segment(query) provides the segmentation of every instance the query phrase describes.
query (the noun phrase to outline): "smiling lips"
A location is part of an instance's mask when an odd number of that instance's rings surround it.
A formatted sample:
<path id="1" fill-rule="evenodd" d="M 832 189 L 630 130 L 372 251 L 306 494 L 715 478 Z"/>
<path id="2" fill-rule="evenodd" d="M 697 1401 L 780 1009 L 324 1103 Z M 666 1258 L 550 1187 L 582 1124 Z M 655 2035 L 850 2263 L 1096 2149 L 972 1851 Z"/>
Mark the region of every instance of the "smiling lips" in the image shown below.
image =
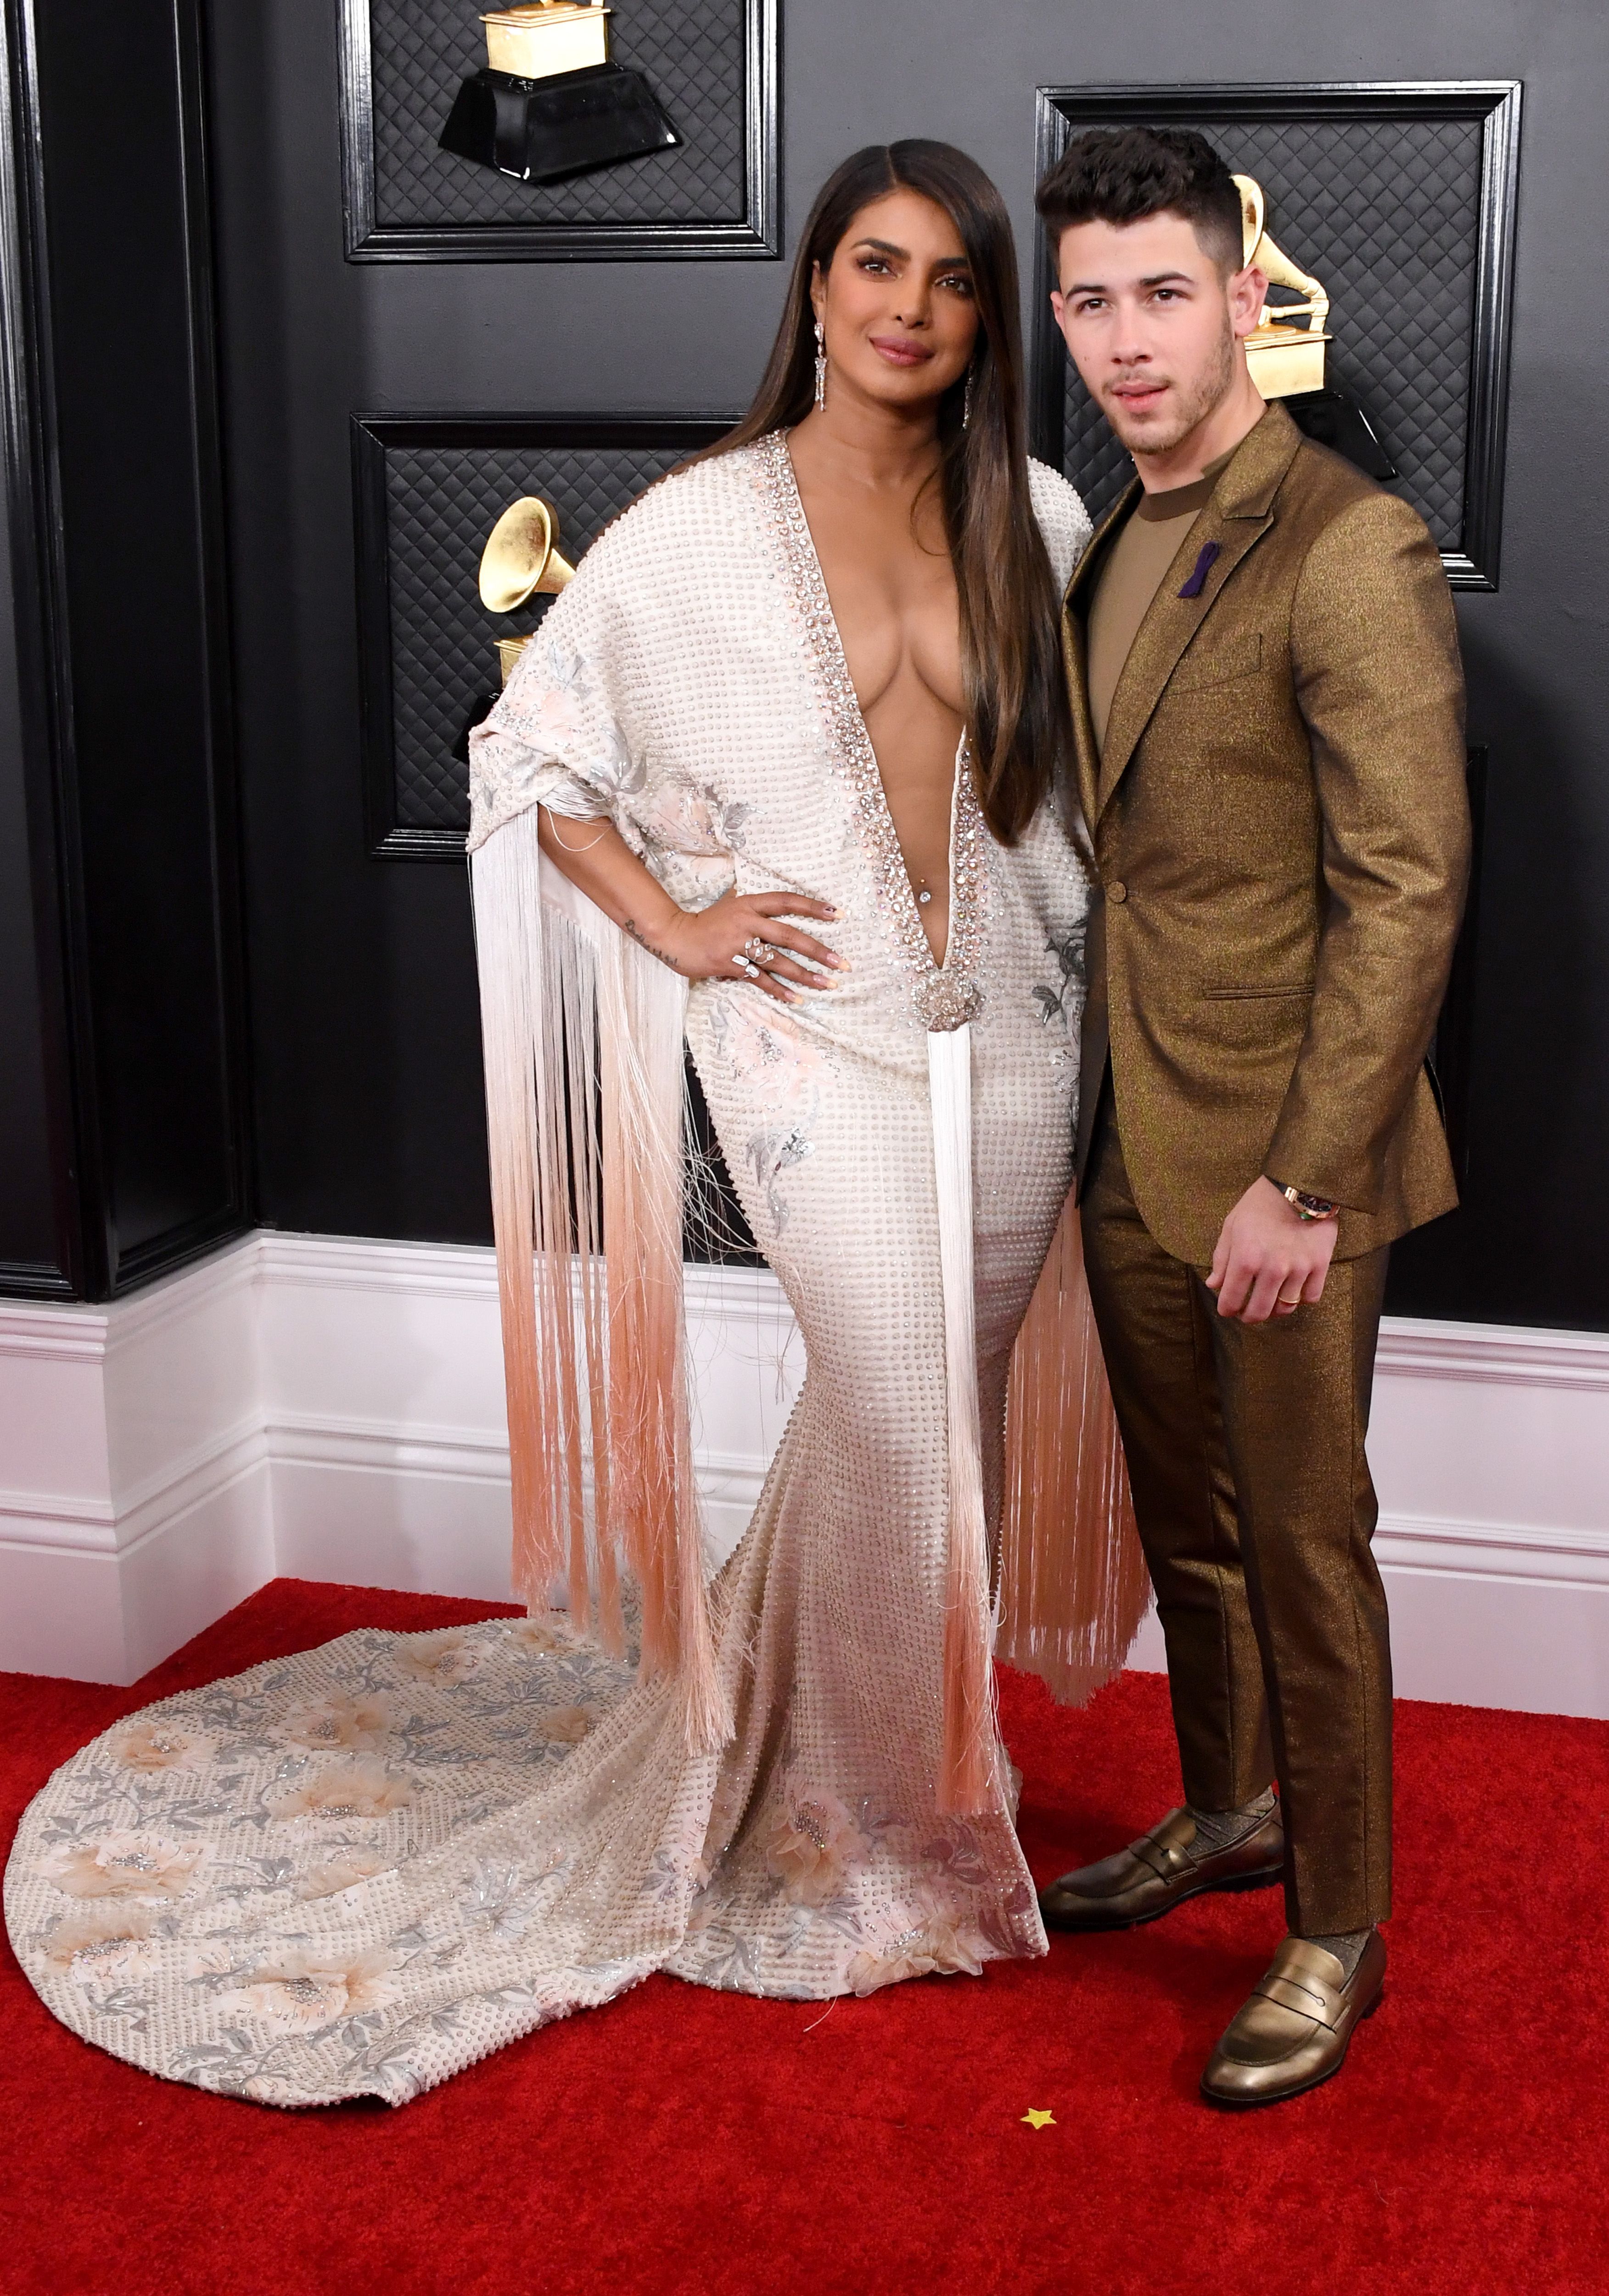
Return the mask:
<path id="1" fill-rule="evenodd" d="M 903 367 L 911 367 L 927 362 L 935 355 L 929 348 L 911 338 L 881 336 L 870 338 L 873 348 L 892 365 Z"/>

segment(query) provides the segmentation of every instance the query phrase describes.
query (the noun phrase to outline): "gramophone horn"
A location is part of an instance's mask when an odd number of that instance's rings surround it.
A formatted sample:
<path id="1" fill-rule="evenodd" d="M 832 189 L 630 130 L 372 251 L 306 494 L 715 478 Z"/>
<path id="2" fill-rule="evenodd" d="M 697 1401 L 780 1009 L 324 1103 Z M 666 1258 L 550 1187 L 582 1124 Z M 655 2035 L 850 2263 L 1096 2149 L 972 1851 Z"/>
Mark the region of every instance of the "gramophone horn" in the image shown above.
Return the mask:
<path id="1" fill-rule="evenodd" d="M 1232 179 L 1240 193 L 1243 229 L 1242 266 L 1251 264 L 1262 236 L 1265 220 L 1265 204 L 1262 188 L 1254 179 L 1237 173 Z"/>
<path id="2" fill-rule="evenodd" d="M 575 570 L 555 548 L 556 517 L 548 504 L 534 496 L 516 501 L 498 520 L 486 543 L 480 563 L 478 584 L 481 601 L 491 612 L 510 613 L 535 594 L 558 594 L 573 579 Z"/>

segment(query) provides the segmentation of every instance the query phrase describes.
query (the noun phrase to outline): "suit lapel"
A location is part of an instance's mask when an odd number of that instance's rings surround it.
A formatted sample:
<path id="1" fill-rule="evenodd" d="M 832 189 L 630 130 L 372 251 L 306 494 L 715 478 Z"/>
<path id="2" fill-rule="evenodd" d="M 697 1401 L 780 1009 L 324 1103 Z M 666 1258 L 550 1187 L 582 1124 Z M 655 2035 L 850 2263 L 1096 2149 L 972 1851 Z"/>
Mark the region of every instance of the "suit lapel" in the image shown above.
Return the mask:
<path id="1" fill-rule="evenodd" d="M 1109 540 L 1123 523 L 1141 489 L 1137 477 L 1131 480 L 1091 538 L 1074 570 L 1063 601 L 1063 649 L 1074 726 L 1079 800 L 1087 824 L 1093 829 L 1096 814 L 1099 759 L 1089 703 L 1087 612 L 1094 580 Z"/>
<path id="2" fill-rule="evenodd" d="M 1192 526 L 1176 558 L 1163 578 L 1138 632 L 1114 693 L 1098 775 L 1096 815 L 1104 808 L 1117 784 L 1176 665 L 1240 562 L 1272 523 L 1271 512 L 1258 518 L 1225 518 L 1214 504 L 1208 506 Z M 1205 548 L 1218 545 L 1200 594 L 1191 599 L 1178 594 Z"/>
<path id="3" fill-rule="evenodd" d="M 1195 523 L 1159 587 L 1138 632 L 1114 696 L 1101 757 L 1086 779 L 1083 731 L 1080 735 L 1081 792 L 1090 832 L 1130 762 L 1178 662 L 1242 561 L 1273 523 L 1273 501 L 1302 441 L 1294 422 L 1277 402 L 1270 405 L 1221 476 L 1212 501 Z M 1197 595 L 1185 598 L 1179 594 L 1208 545 L 1217 549 Z M 1074 693 L 1076 725 L 1082 701 L 1085 732 L 1088 727 L 1087 683 L 1082 675 Z M 1069 602 L 1080 592 L 1080 577 L 1097 553 L 1093 544 L 1070 585 Z M 1103 540 L 1134 495 L 1131 488 L 1097 539 Z M 1074 666 L 1069 636 L 1069 670 Z"/>

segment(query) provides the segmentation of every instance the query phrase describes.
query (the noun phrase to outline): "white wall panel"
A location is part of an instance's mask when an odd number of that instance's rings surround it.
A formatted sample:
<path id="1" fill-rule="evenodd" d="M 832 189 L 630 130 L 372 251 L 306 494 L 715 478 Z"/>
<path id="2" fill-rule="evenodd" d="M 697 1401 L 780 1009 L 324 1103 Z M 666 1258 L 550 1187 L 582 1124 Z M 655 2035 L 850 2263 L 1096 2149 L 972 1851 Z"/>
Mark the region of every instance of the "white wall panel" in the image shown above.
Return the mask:
<path id="1" fill-rule="evenodd" d="M 494 1264 L 485 1250 L 265 1233 L 127 1301 L 106 1308 L 0 1306 L 0 1667 L 127 1682 L 274 1574 L 503 1600 L 508 1595 L 509 1494 Z M 1371 1446 L 1384 1511 L 1377 1548 L 1392 1597 L 1397 1685 L 1402 1695 L 1609 1717 L 1609 1336 L 1395 1320 L 1382 1333 Z M 803 1376 L 802 1346 L 777 1283 L 765 1270 L 692 1268 L 687 1274 L 696 1444 L 713 1552 L 723 1556 L 741 1534 Z M 1155 1619 L 1143 1628 L 1132 1663 L 1163 1663 Z"/>

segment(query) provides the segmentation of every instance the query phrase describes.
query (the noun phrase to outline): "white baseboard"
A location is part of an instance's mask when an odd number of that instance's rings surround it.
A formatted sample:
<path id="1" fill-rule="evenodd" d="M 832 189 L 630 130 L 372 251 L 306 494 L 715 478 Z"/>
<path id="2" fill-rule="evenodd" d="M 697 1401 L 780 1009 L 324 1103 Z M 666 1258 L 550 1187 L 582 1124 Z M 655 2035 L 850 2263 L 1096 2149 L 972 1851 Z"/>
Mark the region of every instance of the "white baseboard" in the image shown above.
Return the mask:
<path id="1" fill-rule="evenodd" d="M 127 1683 L 275 1574 L 501 1600 L 508 1596 L 509 1495 L 495 1275 L 491 1252 L 471 1248 L 262 1233 L 125 1302 L 97 1308 L 0 1302 L 0 1668 Z M 1405 1695 L 1530 1710 L 1609 1715 L 1609 1336 L 1394 1320 L 1382 1332 L 1370 1449 L 1384 1508 L 1377 1549 L 1392 1600 L 1397 1688 Z M 698 1269 L 687 1276 L 699 1468 L 713 1547 L 728 1552 L 747 1522 L 802 1374 L 802 1349 L 779 1288 L 766 1271 Z M 1162 1665 L 1155 1618 L 1143 1628 L 1131 1664 Z"/>

